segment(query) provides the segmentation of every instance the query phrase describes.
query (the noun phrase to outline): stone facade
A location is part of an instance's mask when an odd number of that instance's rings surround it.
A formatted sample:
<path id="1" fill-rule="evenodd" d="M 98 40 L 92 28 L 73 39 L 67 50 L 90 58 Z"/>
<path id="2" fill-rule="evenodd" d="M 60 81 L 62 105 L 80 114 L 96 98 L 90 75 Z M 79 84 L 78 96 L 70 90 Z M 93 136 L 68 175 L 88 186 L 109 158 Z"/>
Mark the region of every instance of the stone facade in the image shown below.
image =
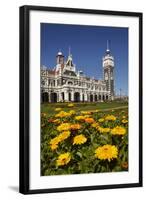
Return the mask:
<path id="1" fill-rule="evenodd" d="M 41 102 L 77 102 L 93 102 L 109 100 L 113 100 L 114 98 L 114 60 L 113 56 L 111 56 L 110 50 L 107 48 L 105 55 L 103 58 L 103 80 L 96 80 L 93 78 L 88 77 L 84 75 L 82 71 L 77 71 L 71 54 L 69 53 L 67 60 L 65 62 L 64 55 L 59 51 L 56 57 L 56 65 L 53 70 L 48 68 L 44 66 L 41 67 Z"/>

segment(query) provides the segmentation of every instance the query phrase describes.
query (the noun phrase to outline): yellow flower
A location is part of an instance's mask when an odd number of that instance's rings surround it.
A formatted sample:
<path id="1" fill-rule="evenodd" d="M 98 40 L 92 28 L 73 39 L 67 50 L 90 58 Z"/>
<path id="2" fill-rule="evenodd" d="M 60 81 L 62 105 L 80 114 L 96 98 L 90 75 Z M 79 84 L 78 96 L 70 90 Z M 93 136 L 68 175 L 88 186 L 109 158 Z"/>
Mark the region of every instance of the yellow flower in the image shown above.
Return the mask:
<path id="1" fill-rule="evenodd" d="M 126 129 L 125 128 L 120 126 L 117 126 L 111 130 L 111 134 L 114 135 L 125 135 L 126 133 Z"/>
<path id="2" fill-rule="evenodd" d="M 73 124 L 70 126 L 71 130 L 77 130 L 81 129 L 81 125 L 79 124 Z"/>
<path id="3" fill-rule="evenodd" d="M 87 115 L 91 115 L 91 112 L 87 111 L 81 111 L 81 114 Z"/>
<path id="4" fill-rule="evenodd" d="M 51 145 L 56 144 L 58 144 L 60 142 L 60 138 L 56 137 L 52 139 L 51 139 L 50 143 Z"/>
<path id="5" fill-rule="evenodd" d="M 105 118 L 105 120 L 110 121 L 115 121 L 116 119 L 117 118 L 113 115 L 107 115 Z"/>
<path id="6" fill-rule="evenodd" d="M 70 110 L 69 112 L 72 116 L 73 115 L 76 113 L 74 110 Z"/>
<path id="7" fill-rule="evenodd" d="M 93 128 L 98 128 L 99 126 L 98 122 L 96 122 L 91 125 Z"/>
<path id="8" fill-rule="evenodd" d="M 70 130 L 70 123 L 63 123 L 57 127 L 57 130 L 61 132 L 62 131 L 66 131 Z"/>
<path id="9" fill-rule="evenodd" d="M 52 139 L 51 138 L 50 145 L 52 146 L 50 146 L 52 150 L 58 149 L 57 148 L 59 143 L 66 139 L 70 136 L 70 131 L 65 131 L 63 132 L 56 137 Z"/>
<path id="10" fill-rule="evenodd" d="M 56 165 L 59 166 L 67 165 L 70 161 L 71 160 L 71 156 L 69 152 L 61 154 L 60 154 L 56 162 Z"/>
<path id="11" fill-rule="evenodd" d="M 68 107 L 73 107 L 74 105 L 75 104 L 72 103 L 68 104 Z"/>
<path id="12" fill-rule="evenodd" d="M 86 123 L 94 123 L 95 122 L 93 118 L 86 118 L 84 119 Z"/>
<path id="13" fill-rule="evenodd" d="M 108 128 L 98 127 L 99 132 L 102 133 L 106 133 L 110 132 L 110 128 Z"/>
<path id="14" fill-rule="evenodd" d="M 50 145 L 52 146 L 50 146 L 52 150 L 53 150 L 57 149 L 58 145 L 59 141 L 60 143 L 60 138 L 56 137 L 52 139 L 51 138 Z"/>
<path id="15" fill-rule="evenodd" d="M 61 122 L 60 119 L 57 119 L 53 120 L 53 123 L 59 124 Z"/>
<path id="16" fill-rule="evenodd" d="M 58 144 L 53 144 L 50 146 L 52 151 L 57 149 L 58 148 Z"/>
<path id="17" fill-rule="evenodd" d="M 118 154 L 118 150 L 116 146 L 114 145 L 107 145 L 109 144 L 98 147 L 95 151 L 95 157 L 101 160 L 106 160 L 111 161 L 113 159 L 117 158 Z"/>
<path id="18" fill-rule="evenodd" d="M 90 115 L 84 115 L 84 120 L 86 118 L 90 118 L 92 116 Z"/>
<path id="19" fill-rule="evenodd" d="M 104 118 L 101 118 L 97 120 L 100 122 L 104 122 Z"/>
<path id="20" fill-rule="evenodd" d="M 125 117 L 127 116 L 122 116 L 123 119 L 127 118 Z"/>
<path id="21" fill-rule="evenodd" d="M 83 116 L 76 116 L 75 119 L 76 120 L 80 121 L 85 119 L 85 117 Z"/>
<path id="22" fill-rule="evenodd" d="M 62 109 L 60 108 L 56 108 L 55 111 L 60 111 Z"/>
<path id="23" fill-rule="evenodd" d="M 122 123 L 126 124 L 127 122 L 128 124 L 128 120 L 124 119 L 123 118 Z"/>
<path id="24" fill-rule="evenodd" d="M 59 113 L 54 116 L 57 118 L 70 117 L 71 115 L 71 114 L 64 111 L 60 111 Z"/>
<path id="25" fill-rule="evenodd" d="M 61 133 L 61 135 L 60 133 L 58 137 L 60 141 L 62 141 L 68 138 L 70 135 L 71 134 L 70 131 L 65 131 Z"/>
<path id="26" fill-rule="evenodd" d="M 78 135 L 73 138 L 73 146 L 75 144 L 77 145 L 80 144 L 78 145 L 83 144 L 87 141 L 87 138 L 82 134 Z"/>

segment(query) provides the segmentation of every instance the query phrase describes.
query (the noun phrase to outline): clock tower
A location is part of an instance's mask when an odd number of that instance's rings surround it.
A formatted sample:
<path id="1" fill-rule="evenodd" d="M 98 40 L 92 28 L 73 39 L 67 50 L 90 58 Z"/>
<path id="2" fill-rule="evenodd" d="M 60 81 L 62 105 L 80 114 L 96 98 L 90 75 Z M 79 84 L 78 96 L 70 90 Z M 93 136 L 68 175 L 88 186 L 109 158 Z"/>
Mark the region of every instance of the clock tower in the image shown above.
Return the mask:
<path id="1" fill-rule="evenodd" d="M 105 77 L 103 77 L 106 84 L 106 90 L 109 91 L 109 96 L 112 101 L 114 98 L 114 58 L 111 54 L 109 47 L 109 41 L 107 41 L 107 47 L 105 55 L 103 58 L 103 76 Z"/>

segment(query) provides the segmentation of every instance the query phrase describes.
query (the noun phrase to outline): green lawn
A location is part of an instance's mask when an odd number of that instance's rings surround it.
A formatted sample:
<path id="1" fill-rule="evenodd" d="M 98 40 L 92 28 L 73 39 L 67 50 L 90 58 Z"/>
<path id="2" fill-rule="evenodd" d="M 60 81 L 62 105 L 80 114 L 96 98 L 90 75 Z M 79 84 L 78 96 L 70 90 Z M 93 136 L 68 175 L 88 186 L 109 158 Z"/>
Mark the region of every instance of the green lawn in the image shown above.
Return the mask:
<path id="1" fill-rule="evenodd" d="M 67 107 L 68 103 L 54 103 L 42 104 L 41 107 L 41 112 L 43 112 L 47 113 L 48 116 L 54 114 L 55 107 L 56 108 L 63 108 L 64 111 L 75 110 L 78 112 L 82 110 L 86 111 L 90 111 L 99 110 L 109 111 L 113 109 L 124 109 L 128 107 L 128 103 L 124 102 L 99 102 L 97 103 L 74 103 L 74 107 Z"/>

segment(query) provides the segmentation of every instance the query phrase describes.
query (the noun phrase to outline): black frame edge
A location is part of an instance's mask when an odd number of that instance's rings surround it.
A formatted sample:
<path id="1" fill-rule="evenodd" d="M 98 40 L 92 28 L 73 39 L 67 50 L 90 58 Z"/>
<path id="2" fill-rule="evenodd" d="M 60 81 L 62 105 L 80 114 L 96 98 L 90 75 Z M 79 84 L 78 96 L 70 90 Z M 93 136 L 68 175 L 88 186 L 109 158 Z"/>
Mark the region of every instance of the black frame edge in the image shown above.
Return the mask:
<path id="1" fill-rule="evenodd" d="M 25 6 L 21 6 L 27 8 L 29 10 L 40 11 L 44 11 L 65 12 L 78 13 L 95 14 L 101 14 L 105 15 L 106 12 L 106 15 L 114 15 L 129 16 L 138 17 L 142 14 L 141 12 L 137 12 L 123 11 L 106 10 L 89 9 L 82 8 L 78 8 L 64 7 L 59 7 L 45 6 L 29 5 L 23 5 Z"/>
<path id="2" fill-rule="evenodd" d="M 101 10 L 83 9 L 75 8 L 51 7 L 27 5 L 19 7 L 19 51 L 20 49 L 19 56 L 19 86 L 19 90 L 20 94 L 19 99 L 20 99 L 19 112 L 20 119 L 19 124 L 20 125 L 19 130 L 19 192 L 23 194 L 30 194 L 62 192 L 83 191 L 89 190 L 110 189 L 126 188 L 137 187 L 143 187 L 143 164 L 142 160 L 143 156 L 142 148 L 143 144 L 142 137 L 142 119 L 143 121 L 142 112 L 142 70 L 142 58 L 143 60 L 142 51 L 143 53 L 142 47 L 143 33 L 142 35 L 143 27 L 142 29 L 143 19 L 143 14 L 139 12 L 134 12 L 112 11 Z M 115 15 L 139 17 L 139 183 L 119 184 L 113 185 L 91 186 L 84 186 L 76 187 L 60 188 L 40 189 L 36 189 L 30 190 L 29 185 L 29 10 L 51 11 L 77 13 L 83 13 Z"/>
<path id="3" fill-rule="evenodd" d="M 19 124 L 19 164 L 19 192 L 23 194 L 24 194 L 28 193 L 29 189 L 29 29 L 29 24 L 28 26 L 29 20 L 29 15 L 28 8 L 29 7 L 25 6 L 24 7 L 20 7 L 19 12 L 19 51 L 20 49 L 19 56 L 19 96 L 20 101 L 19 106 L 19 115 L 20 119 Z"/>
<path id="4" fill-rule="evenodd" d="M 142 78 L 143 74 L 143 13 L 140 13 L 139 16 L 139 183 L 142 188 L 143 184 L 143 129 L 142 131 L 143 127 L 143 76 Z"/>

